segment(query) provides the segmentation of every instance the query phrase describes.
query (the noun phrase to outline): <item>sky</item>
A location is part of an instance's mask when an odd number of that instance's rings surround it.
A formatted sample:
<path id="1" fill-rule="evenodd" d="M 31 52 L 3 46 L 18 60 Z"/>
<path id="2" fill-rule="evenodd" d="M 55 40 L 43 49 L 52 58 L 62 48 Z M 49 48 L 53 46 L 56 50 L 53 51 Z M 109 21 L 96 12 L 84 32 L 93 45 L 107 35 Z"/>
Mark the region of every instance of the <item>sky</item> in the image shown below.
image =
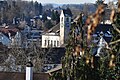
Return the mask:
<path id="1" fill-rule="evenodd" d="M 50 3 L 63 4 L 74 4 L 87 3 L 95 3 L 96 0 L 25 0 L 28 1 L 37 1 L 41 3 Z M 105 0 L 105 2 L 111 1 L 113 0 Z"/>

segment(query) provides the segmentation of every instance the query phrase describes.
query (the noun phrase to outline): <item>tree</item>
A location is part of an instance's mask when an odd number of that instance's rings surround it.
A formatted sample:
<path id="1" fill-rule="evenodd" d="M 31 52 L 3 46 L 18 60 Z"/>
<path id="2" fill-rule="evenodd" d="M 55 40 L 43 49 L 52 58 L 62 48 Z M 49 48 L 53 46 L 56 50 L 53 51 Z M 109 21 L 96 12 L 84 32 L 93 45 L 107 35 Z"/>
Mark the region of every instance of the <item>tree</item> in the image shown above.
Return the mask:
<path id="1" fill-rule="evenodd" d="M 52 28 L 53 26 L 52 22 L 50 20 L 46 20 L 48 21 L 45 21 L 45 25 L 44 26 L 48 29 Z"/>
<path id="2" fill-rule="evenodd" d="M 58 23 L 60 19 L 59 20 L 59 15 L 58 11 L 54 11 L 54 9 L 51 14 L 51 16 L 52 20 L 57 22 Z"/>
<path id="3" fill-rule="evenodd" d="M 39 14 L 41 15 L 43 11 L 43 7 L 41 3 L 39 5 Z"/>
<path id="4" fill-rule="evenodd" d="M 66 11 L 68 15 L 72 17 L 73 16 L 71 11 L 70 8 L 67 8 Z"/>
<path id="5" fill-rule="evenodd" d="M 96 56 L 90 54 L 93 54 L 93 50 L 96 46 L 90 42 L 92 38 L 91 34 L 93 33 L 97 26 L 100 22 L 99 22 L 103 16 L 104 15 L 100 15 L 104 12 L 104 7 L 100 5 L 93 16 L 95 16 L 91 19 L 93 19 L 93 23 L 90 22 L 89 26 L 88 27 L 87 33 L 87 37 L 85 37 L 86 32 L 82 24 L 82 16 L 78 16 L 80 17 L 75 22 L 71 24 L 71 30 L 69 34 L 69 38 L 67 42 L 66 49 L 66 53 L 62 60 L 62 71 L 61 80 L 97 80 L 119 80 L 120 78 L 120 42 L 120 26 L 119 22 L 120 10 L 120 0 L 119 1 L 118 8 L 117 10 L 113 10 L 111 16 L 112 16 L 111 19 L 113 22 L 112 27 L 113 25 L 113 37 L 112 41 L 108 44 L 107 43 L 105 44 L 106 46 L 102 48 L 101 53 L 103 53 L 107 55 Z M 58 74 L 54 76 L 58 76 L 61 74 Z M 117 11 L 116 13 L 114 12 Z M 90 26 L 91 25 L 93 26 Z"/>
<path id="6" fill-rule="evenodd" d="M 110 18 L 112 23 L 113 29 L 111 30 L 114 37 L 113 36 L 112 40 L 109 45 L 111 46 L 111 52 L 112 50 L 111 57 L 111 61 L 110 59 L 111 63 L 110 66 L 115 69 L 111 70 L 110 75 L 110 77 L 111 75 L 114 80 L 119 80 L 120 78 L 119 73 L 120 75 L 120 22 L 119 24 L 120 18 L 120 0 L 118 0 L 118 7 L 119 8 L 115 9 L 112 10 Z"/>
<path id="7" fill-rule="evenodd" d="M 56 17 L 56 22 L 59 23 L 60 17 L 58 16 L 60 16 L 58 12 L 59 11 L 55 11 Z"/>
<path id="8" fill-rule="evenodd" d="M 96 6 L 98 6 L 104 3 L 104 0 L 97 0 L 96 2 Z"/>
<path id="9" fill-rule="evenodd" d="M 18 0 L 20 1 L 16 0 L 16 1 L 11 0 L 7 0 L 9 1 L 3 1 L 3 5 L 0 7 L 2 7 L 1 14 L 2 16 L 1 17 L 2 21 L 0 22 L 4 23 L 8 23 L 9 24 L 10 23 L 11 24 L 13 20 L 13 18 L 17 18 L 21 16 L 21 8 L 20 4 L 21 6 L 20 2 L 22 1 Z M 18 5 L 18 3 L 19 3 L 19 4 Z"/>
<path id="10" fill-rule="evenodd" d="M 52 20 L 56 20 L 56 17 L 54 9 L 51 14 L 51 16 Z"/>
<path id="11" fill-rule="evenodd" d="M 34 4 L 35 10 L 35 15 L 39 15 L 39 4 L 36 0 Z"/>
<path id="12" fill-rule="evenodd" d="M 42 20 L 45 22 L 47 19 L 47 13 L 45 11 L 42 16 Z"/>

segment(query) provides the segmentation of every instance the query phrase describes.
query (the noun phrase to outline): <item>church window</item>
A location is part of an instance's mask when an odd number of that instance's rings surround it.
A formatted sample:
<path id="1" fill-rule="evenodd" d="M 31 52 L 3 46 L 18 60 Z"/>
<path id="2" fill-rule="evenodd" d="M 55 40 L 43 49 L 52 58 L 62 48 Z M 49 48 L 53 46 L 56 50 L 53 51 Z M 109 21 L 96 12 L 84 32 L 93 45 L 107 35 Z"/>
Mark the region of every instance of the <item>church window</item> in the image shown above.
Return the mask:
<path id="1" fill-rule="evenodd" d="M 54 41 L 54 47 L 56 47 L 56 41 Z"/>
<path id="2" fill-rule="evenodd" d="M 57 41 L 57 46 L 59 46 L 59 41 Z"/>
<path id="3" fill-rule="evenodd" d="M 48 40 L 48 48 L 50 45 L 50 40 Z"/>
<path id="4" fill-rule="evenodd" d="M 45 39 L 45 47 L 47 43 L 47 42 Z"/>
<path id="5" fill-rule="evenodd" d="M 63 16 L 61 19 L 62 23 L 63 21 Z"/>
<path id="6" fill-rule="evenodd" d="M 53 40 L 51 40 L 51 48 L 53 45 Z"/>

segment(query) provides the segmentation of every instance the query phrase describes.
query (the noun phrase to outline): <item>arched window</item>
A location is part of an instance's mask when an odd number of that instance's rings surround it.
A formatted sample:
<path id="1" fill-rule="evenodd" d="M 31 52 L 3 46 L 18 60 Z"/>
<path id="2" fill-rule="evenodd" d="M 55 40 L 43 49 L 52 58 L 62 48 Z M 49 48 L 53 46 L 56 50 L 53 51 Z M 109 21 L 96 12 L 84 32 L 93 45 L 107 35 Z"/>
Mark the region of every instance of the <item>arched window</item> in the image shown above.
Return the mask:
<path id="1" fill-rule="evenodd" d="M 51 47 L 53 47 L 53 40 L 51 40 Z"/>
<path id="2" fill-rule="evenodd" d="M 63 16 L 61 19 L 61 22 L 63 22 Z"/>
<path id="3" fill-rule="evenodd" d="M 56 41 L 54 41 L 54 47 L 56 47 Z"/>
<path id="4" fill-rule="evenodd" d="M 45 43 L 44 46 L 46 46 L 47 42 L 45 39 Z"/>
<path id="5" fill-rule="evenodd" d="M 63 27 L 63 16 L 61 19 L 61 27 Z"/>
<path id="6" fill-rule="evenodd" d="M 57 46 L 59 46 L 59 41 L 57 41 Z"/>
<path id="7" fill-rule="evenodd" d="M 48 40 L 48 47 L 50 47 L 50 40 Z"/>

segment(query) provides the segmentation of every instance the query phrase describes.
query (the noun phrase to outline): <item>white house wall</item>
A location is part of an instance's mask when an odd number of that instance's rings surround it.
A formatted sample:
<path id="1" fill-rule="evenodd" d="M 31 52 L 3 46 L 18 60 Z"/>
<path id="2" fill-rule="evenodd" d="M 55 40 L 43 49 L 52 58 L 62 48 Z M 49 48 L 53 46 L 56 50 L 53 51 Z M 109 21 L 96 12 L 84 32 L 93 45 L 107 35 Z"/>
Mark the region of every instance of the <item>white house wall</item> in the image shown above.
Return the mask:
<path id="1" fill-rule="evenodd" d="M 4 35 L 5 34 L 0 33 L 0 43 L 1 41 L 3 45 L 9 46 L 11 41 L 10 40 L 9 38 Z"/>
<path id="2" fill-rule="evenodd" d="M 22 41 L 20 40 L 22 40 L 21 37 L 21 33 L 19 32 L 17 32 L 14 39 L 15 39 L 15 43 L 13 43 L 19 46 L 21 46 Z"/>
<path id="3" fill-rule="evenodd" d="M 60 39 L 59 41 L 60 37 L 59 36 L 53 35 L 42 35 L 42 48 L 53 47 L 60 47 Z"/>

